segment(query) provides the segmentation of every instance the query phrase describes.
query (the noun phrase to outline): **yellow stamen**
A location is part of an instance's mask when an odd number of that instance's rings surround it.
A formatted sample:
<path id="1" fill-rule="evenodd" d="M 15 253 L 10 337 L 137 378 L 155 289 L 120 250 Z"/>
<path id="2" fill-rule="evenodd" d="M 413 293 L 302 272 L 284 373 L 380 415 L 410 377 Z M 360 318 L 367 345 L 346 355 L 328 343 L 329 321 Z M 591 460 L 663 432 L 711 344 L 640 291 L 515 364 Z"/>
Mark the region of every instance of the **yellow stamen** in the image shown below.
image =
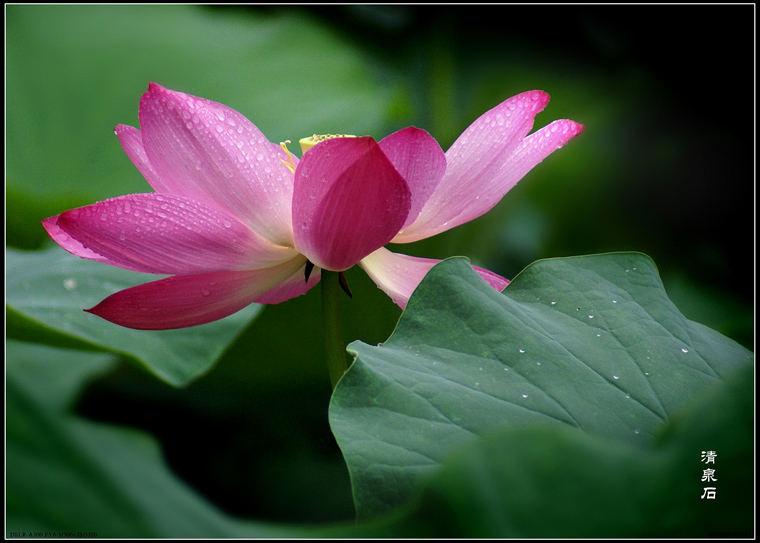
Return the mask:
<path id="1" fill-rule="evenodd" d="M 284 150 L 288 157 L 288 161 L 281 159 L 281 162 L 293 173 L 295 173 L 295 167 L 293 159 L 291 154 L 288 148 L 287 149 L 287 144 L 292 142 L 289 140 L 285 140 L 284 142 L 280 142 L 280 147 Z"/>
<path id="2" fill-rule="evenodd" d="M 329 139 L 338 138 L 348 137 L 352 138 L 358 136 L 352 135 L 345 135 L 337 134 L 333 135 L 329 134 L 325 135 L 319 135 L 315 134 L 313 135 L 299 140 L 302 150 L 304 154 L 312 147 L 318 143 Z"/>

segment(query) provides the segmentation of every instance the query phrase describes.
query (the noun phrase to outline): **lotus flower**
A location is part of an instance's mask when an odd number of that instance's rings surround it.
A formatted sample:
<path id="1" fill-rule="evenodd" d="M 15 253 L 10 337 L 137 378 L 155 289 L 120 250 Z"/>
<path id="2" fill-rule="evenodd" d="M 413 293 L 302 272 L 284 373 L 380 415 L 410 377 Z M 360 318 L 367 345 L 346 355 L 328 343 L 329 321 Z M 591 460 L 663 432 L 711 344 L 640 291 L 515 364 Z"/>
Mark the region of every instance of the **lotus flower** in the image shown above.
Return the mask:
<path id="1" fill-rule="evenodd" d="M 50 237 L 66 250 L 81 257 L 141 272 L 172 276 L 117 292 L 88 311 L 117 324 L 138 329 L 171 329 L 197 325 L 221 319 L 252 303 L 275 304 L 305 293 L 319 281 L 319 270 L 343 271 L 357 264 L 402 308 L 427 271 L 438 261 L 393 253 L 383 247 L 388 243 L 408 243 L 429 237 L 476 218 L 488 211 L 534 166 L 583 130 L 583 126 L 568 120 L 558 120 L 529 136 L 535 115 L 547 105 L 550 96 L 541 91 L 531 91 L 512 97 L 474 121 L 445 154 L 428 132 L 409 126 L 377 142 L 370 137 L 327 137 L 297 159 L 284 146 L 271 143 L 246 117 L 222 104 L 167 89 L 152 83 L 141 99 L 139 109 L 140 130 L 121 124 L 114 129 L 124 150 L 155 192 L 122 196 L 68 211 L 42 221 Z M 499 291 L 509 282 L 495 273 L 476 267 L 482 278 Z"/>

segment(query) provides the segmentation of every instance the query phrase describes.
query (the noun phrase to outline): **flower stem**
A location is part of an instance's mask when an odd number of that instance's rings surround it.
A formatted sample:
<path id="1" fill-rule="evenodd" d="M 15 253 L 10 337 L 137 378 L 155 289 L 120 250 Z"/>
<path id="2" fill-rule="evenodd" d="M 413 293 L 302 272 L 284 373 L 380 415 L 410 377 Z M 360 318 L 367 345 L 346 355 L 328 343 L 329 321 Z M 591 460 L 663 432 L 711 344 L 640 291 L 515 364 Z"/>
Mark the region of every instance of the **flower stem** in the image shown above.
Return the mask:
<path id="1" fill-rule="evenodd" d="M 321 288 L 323 331 L 324 335 L 326 359 L 332 387 L 334 389 L 338 381 L 347 369 L 345 346 L 342 337 L 339 303 L 340 286 L 339 281 L 339 273 L 321 269 Z"/>

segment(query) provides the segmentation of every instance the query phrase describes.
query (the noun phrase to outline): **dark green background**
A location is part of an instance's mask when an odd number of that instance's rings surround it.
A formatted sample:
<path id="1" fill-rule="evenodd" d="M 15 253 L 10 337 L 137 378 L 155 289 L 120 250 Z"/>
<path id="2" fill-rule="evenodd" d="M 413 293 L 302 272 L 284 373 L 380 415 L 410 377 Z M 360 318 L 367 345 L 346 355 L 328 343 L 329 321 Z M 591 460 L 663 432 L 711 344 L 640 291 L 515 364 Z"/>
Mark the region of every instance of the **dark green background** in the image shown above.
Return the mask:
<path id="1" fill-rule="evenodd" d="M 669 295 L 686 315 L 752 348 L 754 271 L 754 6 L 631 6 L 324 7 L 303 8 L 7 6 L 6 239 L 10 248 L 39 249 L 48 240 L 38 221 L 65 209 L 148 187 L 122 152 L 111 129 L 118 123 L 137 125 L 137 102 L 150 81 L 227 104 L 249 117 L 273 142 L 328 132 L 371 134 L 378 139 L 405 125 L 426 128 L 446 149 L 463 129 L 482 113 L 518 92 L 536 88 L 548 91 L 553 100 L 537 120 L 537 128 L 562 117 L 586 124 L 585 132 L 530 173 L 494 210 L 477 220 L 435 238 L 395 249 L 419 256 L 440 257 L 462 255 L 509 278 L 539 258 L 625 250 L 643 251 L 656 261 Z M 322 360 L 318 296 L 314 294 L 265 310 L 210 373 L 185 389 L 173 389 L 128 363 L 91 384 L 78 403 L 78 412 L 90 418 L 147 429 L 161 440 L 169 463 L 184 479 L 227 512 L 254 519 L 311 522 L 351 518 L 352 508 L 347 474 L 327 424 L 328 383 Z M 347 274 L 355 297 L 342 303 L 346 341 L 384 342 L 401 312 L 356 268 Z"/>

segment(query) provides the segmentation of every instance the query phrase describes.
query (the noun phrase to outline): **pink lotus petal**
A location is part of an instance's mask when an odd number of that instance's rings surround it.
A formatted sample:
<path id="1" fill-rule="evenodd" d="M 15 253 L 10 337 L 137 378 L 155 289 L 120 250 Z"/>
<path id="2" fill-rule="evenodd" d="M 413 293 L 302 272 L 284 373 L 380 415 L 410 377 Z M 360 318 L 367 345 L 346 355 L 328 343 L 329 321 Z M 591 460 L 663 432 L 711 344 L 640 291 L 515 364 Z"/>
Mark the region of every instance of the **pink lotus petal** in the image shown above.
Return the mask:
<path id="1" fill-rule="evenodd" d="M 141 100 L 139 114 L 143 144 L 150 163 L 169 193 L 215 204 L 237 217 L 266 239 L 276 244 L 285 246 L 292 245 L 291 205 L 293 186 L 293 175 L 282 162 L 285 153 L 267 140 L 263 134 L 241 114 L 224 105 L 178 92 L 168 90 L 152 82 Z"/>
<path id="2" fill-rule="evenodd" d="M 60 215 L 56 215 L 45 219 L 41 221 L 43 226 L 52 240 L 69 252 L 79 257 L 105 263 L 108 263 L 108 259 L 97 253 L 85 247 L 78 241 L 72 237 L 59 227 L 58 222 Z"/>
<path id="3" fill-rule="evenodd" d="M 153 330 L 176 329 L 208 323 L 231 315 L 262 297 L 292 276 L 295 271 L 303 267 L 304 259 L 299 257 L 276 267 L 250 271 L 227 271 L 193 275 L 173 276 L 120 291 L 110 296 L 88 311 L 118 325 L 138 329 Z"/>
<path id="4" fill-rule="evenodd" d="M 308 282 L 305 281 L 305 264 L 290 277 L 262 296 L 256 299 L 255 302 L 261 304 L 277 304 L 298 296 L 303 295 L 320 281 L 321 277 L 320 269 L 316 268 L 311 272 Z"/>
<path id="5" fill-rule="evenodd" d="M 293 219 L 296 248 L 317 266 L 329 270 L 340 271 L 350 268 L 365 256 L 381 247 L 393 238 L 407 218 L 410 207 L 410 192 L 407 185 L 377 144 L 371 137 L 329 139 L 316 145 L 303 156 L 296 171 L 293 205 Z"/>
<path id="6" fill-rule="evenodd" d="M 485 194 L 485 199 L 497 199 L 497 201 L 531 170 L 552 153 L 562 147 L 569 141 L 581 133 L 584 129 L 584 125 L 571 120 L 564 119 L 555 121 L 530 135 L 516 148 L 501 168 L 493 184 Z M 477 217 L 488 211 L 490 207 L 474 210 L 479 212 Z M 468 210 L 468 215 L 473 213 Z"/>
<path id="7" fill-rule="evenodd" d="M 298 254 L 294 249 L 275 246 L 265 241 L 228 213 L 184 197 L 151 193 L 123 196 L 65 212 L 57 217 L 57 221 L 44 223 L 53 238 L 61 231 L 75 242 L 59 243 L 72 253 L 124 268 L 147 273 L 170 274 L 194 274 L 225 270 L 247 270 L 268 267 L 290 260 Z"/>
<path id="8" fill-rule="evenodd" d="M 154 191 L 161 193 L 168 193 L 172 191 L 163 182 L 153 168 L 145 152 L 142 140 L 142 136 L 139 130 L 130 126 L 119 124 L 114 131 L 128 157 L 142 174 Z"/>
<path id="9" fill-rule="evenodd" d="M 459 225 L 471 219 L 460 220 L 460 215 L 472 205 L 479 205 L 480 194 L 493 179 L 512 152 L 522 141 L 532 128 L 534 117 L 549 103 L 549 97 L 544 91 L 530 91 L 512 97 L 484 114 L 469 126 L 446 153 L 447 169 L 442 179 L 415 221 L 395 238 L 394 242 L 405 243 L 429 237 Z"/>
<path id="10" fill-rule="evenodd" d="M 439 260 L 414 257 L 392 252 L 382 248 L 363 259 L 359 264 L 376 284 L 398 305 L 403 309 L 411 295 L 427 273 Z M 473 266 L 483 279 L 496 290 L 501 291 L 508 285 L 508 280 L 488 270 Z"/>
<path id="11" fill-rule="evenodd" d="M 425 131 L 413 127 L 409 127 L 398 131 L 388 136 L 379 142 L 379 146 L 408 184 L 411 194 L 411 206 L 409 214 L 402 228 L 407 226 L 414 221 L 440 181 L 446 169 L 446 158 L 437 141 Z"/>

